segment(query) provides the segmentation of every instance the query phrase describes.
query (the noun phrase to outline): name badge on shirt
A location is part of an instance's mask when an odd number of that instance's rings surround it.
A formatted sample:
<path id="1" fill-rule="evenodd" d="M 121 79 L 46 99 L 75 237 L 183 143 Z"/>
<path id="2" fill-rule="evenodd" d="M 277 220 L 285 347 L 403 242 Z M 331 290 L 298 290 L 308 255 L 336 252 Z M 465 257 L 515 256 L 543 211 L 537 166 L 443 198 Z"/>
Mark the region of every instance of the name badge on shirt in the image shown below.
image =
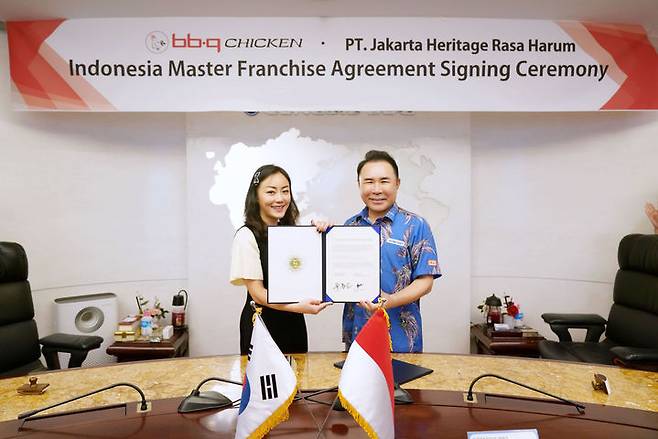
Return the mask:
<path id="1" fill-rule="evenodd" d="M 389 238 L 385 241 L 388 243 L 403 247 L 405 246 L 405 242 L 403 241 L 391 238 Z"/>

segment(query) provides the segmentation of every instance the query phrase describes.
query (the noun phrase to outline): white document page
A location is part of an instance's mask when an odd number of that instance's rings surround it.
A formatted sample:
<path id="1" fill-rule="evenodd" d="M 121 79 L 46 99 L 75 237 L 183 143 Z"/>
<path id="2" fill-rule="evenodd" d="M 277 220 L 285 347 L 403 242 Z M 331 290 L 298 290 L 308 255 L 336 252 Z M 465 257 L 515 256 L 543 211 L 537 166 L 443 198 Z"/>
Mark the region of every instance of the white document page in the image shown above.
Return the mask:
<path id="1" fill-rule="evenodd" d="M 369 226 L 335 226 L 326 233 L 325 256 L 326 294 L 331 301 L 338 302 L 357 302 L 361 300 L 371 301 L 380 294 L 380 236 L 377 230 Z"/>
<path id="2" fill-rule="evenodd" d="M 313 299 L 322 300 L 322 237 L 313 226 L 277 226 L 268 228 L 268 303 L 295 303 L 307 299 Z"/>

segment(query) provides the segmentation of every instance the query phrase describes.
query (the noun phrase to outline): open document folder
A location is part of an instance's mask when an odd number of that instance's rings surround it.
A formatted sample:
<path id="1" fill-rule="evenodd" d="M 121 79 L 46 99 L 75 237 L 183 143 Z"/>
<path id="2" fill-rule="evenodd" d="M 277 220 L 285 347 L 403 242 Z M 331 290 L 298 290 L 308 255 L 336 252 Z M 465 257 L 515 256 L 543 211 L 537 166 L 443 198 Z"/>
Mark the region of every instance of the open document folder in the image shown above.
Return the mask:
<path id="1" fill-rule="evenodd" d="M 357 302 L 361 300 L 372 300 L 380 294 L 380 231 L 378 226 L 333 226 L 325 233 L 318 233 L 314 226 L 274 226 L 268 228 L 268 303 L 293 303 L 308 299 L 338 302 Z"/>

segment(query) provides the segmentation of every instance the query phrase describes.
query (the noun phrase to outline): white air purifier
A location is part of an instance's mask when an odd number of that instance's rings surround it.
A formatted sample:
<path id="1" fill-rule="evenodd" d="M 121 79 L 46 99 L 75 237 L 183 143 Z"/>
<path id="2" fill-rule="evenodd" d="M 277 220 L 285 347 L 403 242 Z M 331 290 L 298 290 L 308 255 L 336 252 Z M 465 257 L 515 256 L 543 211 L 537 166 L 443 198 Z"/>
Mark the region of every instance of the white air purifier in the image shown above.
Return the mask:
<path id="1" fill-rule="evenodd" d="M 57 332 L 78 335 L 93 335 L 102 337 L 104 340 L 100 348 L 90 351 L 82 366 L 85 367 L 96 366 L 116 362 L 116 357 L 106 354 L 106 348 L 114 342 L 114 333 L 116 329 L 118 320 L 118 305 L 117 296 L 113 293 L 100 293 L 95 294 L 65 297 L 55 299 L 56 312 Z M 66 367 L 70 355 L 59 353 L 62 367 Z"/>

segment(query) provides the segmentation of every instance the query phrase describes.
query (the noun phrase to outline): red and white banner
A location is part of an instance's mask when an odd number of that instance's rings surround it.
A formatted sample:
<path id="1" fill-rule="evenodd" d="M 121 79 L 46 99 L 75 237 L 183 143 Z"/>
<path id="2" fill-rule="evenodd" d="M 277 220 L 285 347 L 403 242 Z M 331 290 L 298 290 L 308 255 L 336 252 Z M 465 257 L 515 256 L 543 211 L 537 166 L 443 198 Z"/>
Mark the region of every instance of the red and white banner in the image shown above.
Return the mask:
<path id="1" fill-rule="evenodd" d="M 441 18 L 350 18 L 127 18 L 7 22 L 14 109 L 27 110 L 114 111 L 533 111 L 658 110 L 658 55 L 642 26 L 566 21 Z"/>

